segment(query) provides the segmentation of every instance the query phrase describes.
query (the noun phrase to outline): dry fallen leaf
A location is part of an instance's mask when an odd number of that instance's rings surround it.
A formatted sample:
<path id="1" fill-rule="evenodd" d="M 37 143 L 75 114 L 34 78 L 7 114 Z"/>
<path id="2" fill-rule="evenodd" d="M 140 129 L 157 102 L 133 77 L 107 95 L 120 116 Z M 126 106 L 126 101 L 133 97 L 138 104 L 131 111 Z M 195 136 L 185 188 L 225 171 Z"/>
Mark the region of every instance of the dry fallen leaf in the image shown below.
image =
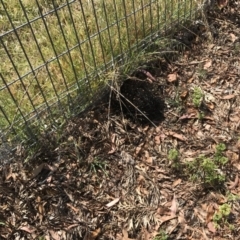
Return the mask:
<path id="1" fill-rule="evenodd" d="M 169 135 L 174 137 L 182 141 L 186 141 L 186 139 L 183 135 L 170 131 L 168 133 Z"/>
<path id="2" fill-rule="evenodd" d="M 36 231 L 36 229 L 30 226 L 22 226 L 24 227 L 19 227 L 19 231 L 20 230 L 30 233 L 34 233 L 32 232 Z"/>
<path id="3" fill-rule="evenodd" d="M 233 94 L 229 94 L 231 95 L 226 95 L 222 97 L 221 98 L 221 99 L 226 100 L 228 100 L 234 98 L 236 96 Z"/>
<path id="4" fill-rule="evenodd" d="M 171 212 L 171 215 L 172 217 L 176 216 L 177 211 L 178 207 L 178 203 L 175 195 L 175 193 L 172 201 L 172 204 L 170 208 Z"/>
<path id="5" fill-rule="evenodd" d="M 53 230 L 49 230 L 49 234 L 50 233 L 52 239 L 55 240 L 60 240 L 60 236 L 54 231 Z"/>
<path id="6" fill-rule="evenodd" d="M 107 204 L 106 203 L 106 207 L 108 207 L 108 208 L 113 206 L 117 203 L 119 202 L 120 198 L 121 197 L 117 198 Z"/>
<path id="7" fill-rule="evenodd" d="M 177 73 L 172 73 L 174 74 L 169 74 L 168 77 L 168 82 L 175 82 L 177 79 Z"/>
<path id="8" fill-rule="evenodd" d="M 232 33 L 230 33 L 230 36 L 233 43 L 239 38 L 237 37 Z"/>
<path id="9" fill-rule="evenodd" d="M 188 92 L 189 91 L 185 90 L 183 91 L 182 91 L 180 95 L 181 99 L 185 99 L 187 97 L 188 93 Z"/>
<path id="10" fill-rule="evenodd" d="M 79 211 L 80 210 L 76 208 L 69 203 L 67 203 L 67 206 L 72 209 L 75 213 L 78 213 Z"/>
<path id="11" fill-rule="evenodd" d="M 216 233 L 216 229 L 213 222 L 209 222 L 207 225 L 207 226 L 210 232 L 211 231 L 212 233 Z"/>
<path id="12" fill-rule="evenodd" d="M 194 113 L 190 113 L 192 114 L 185 114 L 178 118 L 181 120 L 189 119 L 196 118 L 196 114 Z"/>
<path id="13" fill-rule="evenodd" d="M 213 204 L 210 204 L 207 208 L 207 209 L 206 223 L 208 223 L 212 220 L 213 214 L 214 216 L 215 210 Z"/>
<path id="14" fill-rule="evenodd" d="M 137 155 L 140 153 L 144 145 L 144 143 L 140 143 L 136 148 L 135 153 Z"/>
<path id="15" fill-rule="evenodd" d="M 159 145 L 161 143 L 159 134 L 158 136 L 155 136 L 155 143 Z"/>
<path id="16" fill-rule="evenodd" d="M 212 66 L 212 60 L 208 60 L 204 65 L 203 69 L 204 67 L 204 70 L 206 70 L 210 67 Z"/>
<path id="17" fill-rule="evenodd" d="M 178 179 L 174 181 L 172 185 L 174 187 L 178 185 L 182 182 L 182 179 Z"/>

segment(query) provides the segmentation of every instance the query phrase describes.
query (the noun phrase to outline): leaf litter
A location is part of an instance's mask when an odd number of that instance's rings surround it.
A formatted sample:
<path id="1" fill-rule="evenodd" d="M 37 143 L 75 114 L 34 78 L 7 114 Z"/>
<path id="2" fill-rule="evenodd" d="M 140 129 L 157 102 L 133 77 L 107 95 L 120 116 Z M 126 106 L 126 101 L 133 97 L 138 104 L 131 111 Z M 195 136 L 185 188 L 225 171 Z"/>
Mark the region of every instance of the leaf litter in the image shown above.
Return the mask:
<path id="1" fill-rule="evenodd" d="M 240 10 L 237 1 L 229 1 L 229 4 L 218 11 L 210 13 L 210 23 L 215 32 L 214 40 L 211 44 L 203 37 L 195 39 L 188 48 L 180 54 L 177 61 L 160 57 L 139 67 L 121 88 L 121 95 L 115 94 L 109 107 L 109 101 L 103 98 L 98 105 L 82 115 L 71 120 L 66 124 L 63 136 L 57 142 L 54 135 L 49 134 L 42 142 L 41 147 L 27 164 L 23 162 L 24 154 L 16 157 L 16 161 L 0 167 L 1 175 L 0 210 L 0 239 L 82 239 L 86 240 L 103 239 L 135 240 L 146 239 L 237 239 L 239 235 L 239 208 L 240 190 L 239 179 L 240 163 L 239 131 L 240 123 L 240 23 L 237 17 Z M 204 173 L 200 171 L 201 164 L 195 168 L 195 172 L 187 171 L 185 166 L 191 166 L 202 155 L 211 159 L 228 159 L 227 165 L 213 169 L 221 176 L 227 176 L 223 184 L 206 186 L 204 180 Z M 192 103 L 195 89 L 200 88 L 202 95 L 197 106 Z M 227 147 L 220 158 L 216 152 L 216 147 L 222 142 Z M 230 206 L 230 212 L 219 214 L 223 206 Z M 176 150 L 174 156 L 169 155 L 171 149 Z M 213 220 L 222 215 L 218 222 Z M 197 173 L 197 181 L 192 180 Z"/>

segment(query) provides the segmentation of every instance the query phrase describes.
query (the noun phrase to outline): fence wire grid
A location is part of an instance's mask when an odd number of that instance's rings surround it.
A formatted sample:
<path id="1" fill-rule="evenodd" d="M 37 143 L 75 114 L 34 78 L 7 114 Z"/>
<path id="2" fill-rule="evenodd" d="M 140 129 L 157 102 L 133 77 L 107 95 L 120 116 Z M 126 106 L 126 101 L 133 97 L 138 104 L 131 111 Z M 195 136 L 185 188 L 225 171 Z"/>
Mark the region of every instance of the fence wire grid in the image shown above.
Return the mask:
<path id="1" fill-rule="evenodd" d="M 198 5 L 196 0 L 66 0 L 0 0 L 0 54 L 1 58 L 0 73 L 0 141 L 2 145 L 17 136 L 24 137 L 26 135 L 30 138 L 36 138 L 36 129 L 46 129 L 50 126 L 56 129 L 65 120 L 77 112 L 75 110 L 77 98 L 77 111 L 82 111 L 105 84 L 104 72 L 115 70 L 115 66 L 123 64 L 125 57 L 142 47 L 146 42 L 164 35 L 167 30 L 176 24 L 186 20 L 193 19 Z"/>

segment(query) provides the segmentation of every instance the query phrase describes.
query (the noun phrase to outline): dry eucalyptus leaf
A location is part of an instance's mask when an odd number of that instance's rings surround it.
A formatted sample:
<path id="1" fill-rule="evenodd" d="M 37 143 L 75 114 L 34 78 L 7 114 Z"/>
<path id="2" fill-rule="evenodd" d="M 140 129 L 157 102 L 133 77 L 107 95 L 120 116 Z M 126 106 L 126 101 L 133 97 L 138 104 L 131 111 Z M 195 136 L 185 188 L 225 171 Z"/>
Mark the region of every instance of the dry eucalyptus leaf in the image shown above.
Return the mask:
<path id="1" fill-rule="evenodd" d="M 204 67 L 204 70 L 206 70 L 212 66 L 212 60 L 208 60 L 204 65 L 203 69 Z"/>
<path id="2" fill-rule="evenodd" d="M 168 82 L 175 82 L 177 79 L 177 73 L 172 73 L 174 74 L 169 74 L 168 77 Z"/>
<path id="3" fill-rule="evenodd" d="M 107 204 L 106 203 L 106 207 L 108 207 L 108 208 L 113 206 L 117 203 L 119 202 L 120 198 L 121 197 L 117 198 Z"/>

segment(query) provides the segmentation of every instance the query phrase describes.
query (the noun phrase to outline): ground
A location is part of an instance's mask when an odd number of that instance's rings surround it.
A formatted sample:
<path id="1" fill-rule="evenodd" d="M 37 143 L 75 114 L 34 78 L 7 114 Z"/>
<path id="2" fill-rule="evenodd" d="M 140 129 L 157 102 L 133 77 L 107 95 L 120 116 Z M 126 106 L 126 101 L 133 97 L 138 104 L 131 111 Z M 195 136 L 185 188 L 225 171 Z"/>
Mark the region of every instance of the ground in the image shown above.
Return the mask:
<path id="1" fill-rule="evenodd" d="M 83 114 L 72 119 L 65 125 L 64 134 L 60 136 L 51 132 L 42 139 L 40 149 L 26 159 L 27 151 L 20 147 L 16 153 L 16 161 L 8 165 L 1 166 L 0 195 L 0 231 L 1 239 L 82 239 L 86 240 L 99 239 L 153 239 L 157 240 L 176 239 L 239 239 L 239 214 L 240 186 L 239 181 L 240 159 L 240 21 L 239 17 L 240 7 L 238 1 L 230 1 L 229 5 L 221 10 L 209 12 L 209 22 L 214 39 L 210 41 L 202 30 L 195 32 L 191 28 L 192 36 L 187 38 L 184 32 L 174 37 L 183 42 L 185 47 L 177 59 L 170 56 L 159 56 L 135 70 L 120 87 L 113 84 L 111 94 L 106 95 L 94 106 Z"/>

